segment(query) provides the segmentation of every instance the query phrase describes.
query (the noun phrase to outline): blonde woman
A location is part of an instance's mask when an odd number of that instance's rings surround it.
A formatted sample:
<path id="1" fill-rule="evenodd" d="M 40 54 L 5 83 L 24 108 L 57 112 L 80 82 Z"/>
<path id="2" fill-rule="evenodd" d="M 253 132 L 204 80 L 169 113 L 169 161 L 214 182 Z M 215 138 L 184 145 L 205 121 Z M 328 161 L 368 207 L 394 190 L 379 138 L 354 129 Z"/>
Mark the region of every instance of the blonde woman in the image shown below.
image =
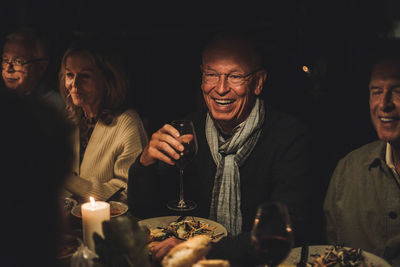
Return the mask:
<path id="1" fill-rule="evenodd" d="M 77 197 L 86 200 L 91 196 L 98 200 L 105 200 L 114 194 L 122 187 L 127 189 L 128 170 L 130 166 L 141 152 L 148 141 L 147 135 L 141 119 L 136 111 L 128 108 L 125 103 L 128 84 L 126 77 L 113 60 L 116 58 L 109 55 L 110 51 L 100 47 L 93 43 L 79 41 L 69 48 L 62 57 L 60 76 L 60 92 L 66 103 L 66 110 L 68 118 L 76 125 L 75 140 L 75 157 L 73 173 L 65 185 L 65 189 Z M 126 202 L 126 189 L 119 196 L 119 200 Z"/>

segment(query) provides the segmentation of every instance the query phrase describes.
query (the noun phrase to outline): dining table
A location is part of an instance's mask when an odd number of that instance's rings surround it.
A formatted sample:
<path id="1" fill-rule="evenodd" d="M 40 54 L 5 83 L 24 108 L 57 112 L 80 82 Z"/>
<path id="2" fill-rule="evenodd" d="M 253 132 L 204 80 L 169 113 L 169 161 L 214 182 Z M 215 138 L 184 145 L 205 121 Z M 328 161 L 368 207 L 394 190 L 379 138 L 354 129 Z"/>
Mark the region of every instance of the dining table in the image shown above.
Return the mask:
<path id="1" fill-rule="evenodd" d="M 74 254 L 78 249 L 82 249 L 83 239 L 82 219 L 73 214 L 71 210 L 67 210 L 63 213 L 62 228 L 60 235 L 60 251 L 59 256 L 57 259 L 59 267 L 71 267 L 71 261 Z M 323 254 L 326 249 L 330 248 L 334 245 L 323 244 L 325 245 L 314 245 L 292 248 L 290 253 L 283 263 L 283 266 L 307 266 L 313 259 L 313 255 Z M 137 222 L 139 226 L 148 224 L 149 227 L 153 228 L 174 216 L 168 216 L 144 219 L 137 217 L 128 210 L 126 213 L 115 217 L 111 217 L 110 220 L 115 220 L 120 217 L 126 217 Z M 377 266 L 386 267 L 391 266 L 386 261 L 379 257 L 368 252 L 363 252 L 363 254 L 369 261 Z M 151 267 L 161 267 L 160 261 L 154 261 L 149 253 L 148 258 Z M 175 219 L 178 221 L 183 217 L 190 217 L 188 216 L 181 216 L 181 213 L 176 213 Z M 76 205 L 78 205 L 83 203 L 77 201 Z M 108 202 L 112 202 L 112 200 L 107 200 Z"/>

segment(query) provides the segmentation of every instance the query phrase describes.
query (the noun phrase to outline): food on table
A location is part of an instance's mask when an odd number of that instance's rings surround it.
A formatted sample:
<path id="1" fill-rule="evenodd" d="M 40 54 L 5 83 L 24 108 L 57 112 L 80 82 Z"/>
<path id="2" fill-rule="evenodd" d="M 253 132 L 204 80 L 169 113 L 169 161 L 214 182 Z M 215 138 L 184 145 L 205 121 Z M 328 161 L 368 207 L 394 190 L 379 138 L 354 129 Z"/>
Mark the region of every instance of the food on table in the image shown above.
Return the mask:
<path id="1" fill-rule="evenodd" d="M 170 233 L 164 228 L 160 227 L 158 228 L 154 228 L 149 230 L 150 237 L 150 241 L 161 241 L 167 238 L 167 235 Z"/>
<path id="2" fill-rule="evenodd" d="M 197 236 L 192 236 L 185 241 L 172 248 L 168 253 L 163 259 L 161 263 L 163 267 L 190 267 L 201 259 L 206 256 L 209 251 L 211 247 L 211 237 L 204 235 L 195 235 Z"/>
<path id="3" fill-rule="evenodd" d="M 148 243 L 149 254 L 150 253 L 151 255 L 152 248 L 156 246 L 158 244 L 162 242 L 160 241 L 155 241 Z"/>
<path id="4" fill-rule="evenodd" d="M 350 248 L 346 248 L 341 246 L 333 246 L 325 249 L 324 253 L 320 255 L 311 255 L 314 259 L 311 266 L 320 267 L 330 266 L 341 267 L 373 267 L 374 265 L 367 260 L 365 258 L 362 253 L 361 249 Z"/>
<path id="5" fill-rule="evenodd" d="M 120 215 L 123 211 L 117 207 L 113 207 L 115 208 L 111 208 L 110 211 L 110 216 L 113 217 Z"/>
<path id="6" fill-rule="evenodd" d="M 219 237 L 219 233 L 215 233 L 215 226 L 211 226 L 208 224 L 200 221 L 201 220 L 187 219 L 178 222 L 178 221 L 171 222 L 167 227 L 160 227 L 149 229 L 149 242 L 160 241 L 164 240 L 172 236 L 185 240 L 191 237 L 199 235 L 204 235 L 210 237 L 212 240 Z"/>
<path id="7" fill-rule="evenodd" d="M 205 260 L 201 260 L 195 263 L 192 267 L 230 267 L 230 265 L 229 261 L 220 259 L 207 259 Z"/>

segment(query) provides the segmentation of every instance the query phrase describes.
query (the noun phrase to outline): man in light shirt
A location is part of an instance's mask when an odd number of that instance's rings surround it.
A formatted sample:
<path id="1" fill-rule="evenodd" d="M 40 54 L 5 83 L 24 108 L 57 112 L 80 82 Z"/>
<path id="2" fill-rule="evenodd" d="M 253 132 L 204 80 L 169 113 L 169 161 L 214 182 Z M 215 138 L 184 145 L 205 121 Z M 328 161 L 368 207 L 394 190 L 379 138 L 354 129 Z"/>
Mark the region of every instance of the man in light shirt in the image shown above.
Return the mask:
<path id="1" fill-rule="evenodd" d="M 340 160 L 333 174 L 324 203 L 324 211 L 326 216 L 328 241 L 332 244 L 337 244 L 359 248 L 385 258 L 395 266 L 399 266 L 400 262 L 400 181 L 399 177 L 400 169 L 400 58 L 386 58 L 378 60 L 371 71 L 369 90 L 370 94 L 369 101 L 371 119 L 379 139 L 353 151 Z"/>

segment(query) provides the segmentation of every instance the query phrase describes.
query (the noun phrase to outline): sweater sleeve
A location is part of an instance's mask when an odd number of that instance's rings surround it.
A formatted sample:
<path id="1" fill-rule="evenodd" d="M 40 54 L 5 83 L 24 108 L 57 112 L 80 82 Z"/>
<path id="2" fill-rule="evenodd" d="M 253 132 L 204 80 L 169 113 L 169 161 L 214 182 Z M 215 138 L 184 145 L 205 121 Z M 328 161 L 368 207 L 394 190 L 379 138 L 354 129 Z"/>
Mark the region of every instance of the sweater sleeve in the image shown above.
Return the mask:
<path id="1" fill-rule="evenodd" d="M 113 170 L 114 175 L 108 182 L 104 183 L 106 189 L 110 184 L 110 191 L 113 193 L 121 187 L 127 188 L 128 176 L 129 169 L 131 165 L 136 159 L 143 150 L 148 141 L 148 138 L 144 128 L 141 120 L 135 111 L 132 116 L 133 120 L 128 119 L 126 124 L 124 124 L 124 128 L 121 131 L 121 141 L 115 157 L 114 169 Z M 127 195 L 125 190 L 123 195 L 125 202 L 127 199 Z"/>
<path id="2" fill-rule="evenodd" d="M 93 140 L 90 140 L 90 150 L 88 145 L 88 147 L 81 165 L 81 170 L 80 174 L 71 176 L 67 184 L 71 192 L 81 198 L 87 199 L 92 194 L 97 200 L 104 200 L 110 197 L 121 187 L 127 188 L 128 174 L 129 168 L 148 142 L 148 138 L 140 118 L 136 112 L 132 111 L 131 112 L 122 114 L 118 119 L 116 125 L 112 126 L 102 126 L 100 133 L 94 137 L 94 133 L 92 136 Z M 121 193 L 119 200 L 127 202 L 127 190 Z"/>

